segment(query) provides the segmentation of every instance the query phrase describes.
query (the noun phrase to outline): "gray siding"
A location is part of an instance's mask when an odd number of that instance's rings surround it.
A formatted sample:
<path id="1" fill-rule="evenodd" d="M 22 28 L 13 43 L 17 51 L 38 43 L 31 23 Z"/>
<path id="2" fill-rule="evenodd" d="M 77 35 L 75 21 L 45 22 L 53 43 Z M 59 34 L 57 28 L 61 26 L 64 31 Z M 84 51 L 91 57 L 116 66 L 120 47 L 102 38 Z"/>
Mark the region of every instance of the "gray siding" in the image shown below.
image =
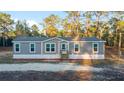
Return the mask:
<path id="1" fill-rule="evenodd" d="M 80 45 L 80 52 L 78 54 L 93 54 L 93 51 L 92 51 L 92 44 L 93 44 L 93 42 L 79 42 L 79 45 Z M 104 49 L 103 48 L 104 47 L 104 43 L 103 42 L 97 42 L 99 44 L 99 52 L 97 54 L 104 54 Z M 70 49 L 70 54 L 72 54 L 72 53 L 75 54 L 75 52 L 74 52 L 74 43 L 77 43 L 77 42 L 70 42 L 69 49 Z M 76 54 L 77 54 L 77 53 Z"/>
<path id="2" fill-rule="evenodd" d="M 16 54 L 58 54 L 61 52 L 59 51 L 61 47 L 61 43 L 67 43 L 68 45 L 68 42 L 60 40 L 55 38 L 56 39 L 48 40 L 50 41 L 40 42 L 35 42 L 36 44 L 36 52 L 34 53 L 30 53 L 29 50 L 29 44 L 33 42 L 20 42 L 20 51 L 21 49 L 20 53 L 14 53 L 14 50 L 13 53 Z M 92 47 L 92 43 L 94 42 L 79 42 L 80 46 L 80 52 L 77 54 L 93 54 Z M 56 45 L 56 53 L 45 53 L 45 43 L 55 43 Z M 104 54 L 104 47 L 103 49 L 104 45 L 104 42 L 96 42 L 99 43 L 99 50 L 98 54 Z M 69 42 L 69 52 L 70 54 L 74 53 L 74 42 Z M 41 44 L 42 42 L 42 46 Z"/>
<path id="3" fill-rule="evenodd" d="M 34 53 L 30 53 L 29 47 L 30 49 L 29 44 L 33 42 L 20 42 L 20 53 L 18 53 L 12 52 L 15 54 L 41 54 L 41 42 L 35 42 L 36 46 L 36 52 Z M 14 50 L 14 49 L 13 48 L 13 50 Z"/>
<path id="4" fill-rule="evenodd" d="M 61 43 L 68 43 L 66 41 L 62 41 L 58 39 L 54 38 L 56 39 L 49 40 L 45 42 L 43 42 L 43 54 L 59 54 L 61 52 L 59 51 L 61 47 Z M 55 43 L 56 45 L 56 52 L 54 53 L 45 53 L 45 44 L 48 43 Z"/>
<path id="5" fill-rule="evenodd" d="M 99 45 L 99 54 L 104 54 L 105 50 L 104 46 L 104 42 L 100 42 Z"/>

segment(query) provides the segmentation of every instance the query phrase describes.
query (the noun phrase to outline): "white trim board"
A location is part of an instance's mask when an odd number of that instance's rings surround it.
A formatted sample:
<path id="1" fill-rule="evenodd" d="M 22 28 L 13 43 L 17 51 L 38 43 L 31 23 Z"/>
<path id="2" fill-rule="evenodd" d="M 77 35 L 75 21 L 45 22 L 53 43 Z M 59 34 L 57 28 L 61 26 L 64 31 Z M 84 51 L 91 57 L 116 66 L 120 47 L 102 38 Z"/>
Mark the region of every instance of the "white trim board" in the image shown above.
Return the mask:
<path id="1" fill-rule="evenodd" d="M 29 45 L 29 53 L 36 53 L 36 43 L 30 42 Z M 34 51 L 31 51 L 31 44 L 34 44 Z"/>
<path id="2" fill-rule="evenodd" d="M 74 53 L 80 53 L 80 43 L 74 43 L 74 48 L 73 46 L 74 50 Z M 75 45 L 78 44 L 78 51 L 75 51 Z"/>
<path id="3" fill-rule="evenodd" d="M 45 53 L 56 53 L 56 48 L 57 50 L 56 45 L 56 43 L 52 42 L 54 43 L 45 43 Z M 46 51 L 46 44 L 50 44 L 50 51 L 48 51 L 50 52 Z M 55 46 L 55 51 L 51 51 L 51 44 L 54 44 Z"/>
<path id="4" fill-rule="evenodd" d="M 100 49 L 99 44 L 100 43 L 92 43 L 92 51 L 95 55 L 95 53 L 99 53 L 99 47 Z M 94 51 L 94 44 L 97 44 L 97 51 Z"/>
<path id="5" fill-rule="evenodd" d="M 14 43 L 14 53 L 18 53 L 22 52 L 21 51 L 21 48 L 20 43 Z M 17 52 L 16 49 L 16 44 L 19 44 L 19 51 Z"/>
<path id="6" fill-rule="evenodd" d="M 69 51 L 68 44 L 69 43 L 61 43 L 61 46 L 59 46 L 62 51 L 62 44 L 65 44 L 65 50 Z"/>

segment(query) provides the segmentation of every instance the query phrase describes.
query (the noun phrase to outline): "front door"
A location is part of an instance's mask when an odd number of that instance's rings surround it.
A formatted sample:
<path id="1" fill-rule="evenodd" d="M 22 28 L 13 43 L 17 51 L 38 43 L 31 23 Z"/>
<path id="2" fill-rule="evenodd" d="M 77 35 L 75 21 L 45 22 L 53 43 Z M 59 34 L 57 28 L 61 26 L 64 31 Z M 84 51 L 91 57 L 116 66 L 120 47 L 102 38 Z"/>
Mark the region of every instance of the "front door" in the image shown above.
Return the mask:
<path id="1" fill-rule="evenodd" d="M 67 43 L 61 43 L 61 48 L 60 52 L 61 54 L 61 58 L 64 58 L 62 59 L 67 58 L 68 58 L 68 47 Z"/>

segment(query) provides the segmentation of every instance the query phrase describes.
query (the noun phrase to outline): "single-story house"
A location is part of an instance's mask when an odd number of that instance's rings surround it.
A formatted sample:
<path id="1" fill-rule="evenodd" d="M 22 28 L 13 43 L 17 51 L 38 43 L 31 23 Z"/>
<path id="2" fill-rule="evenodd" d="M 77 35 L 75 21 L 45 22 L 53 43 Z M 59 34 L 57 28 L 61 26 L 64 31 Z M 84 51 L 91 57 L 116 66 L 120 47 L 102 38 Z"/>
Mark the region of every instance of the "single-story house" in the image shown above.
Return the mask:
<path id="1" fill-rule="evenodd" d="M 13 41 L 13 58 L 16 59 L 104 59 L 105 57 L 105 41 L 99 39 L 94 37 L 82 38 L 74 39 L 70 37 L 52 37 L 54 38 L 46 37 L 33 37 L 22 36 L 15 38 Z"/>

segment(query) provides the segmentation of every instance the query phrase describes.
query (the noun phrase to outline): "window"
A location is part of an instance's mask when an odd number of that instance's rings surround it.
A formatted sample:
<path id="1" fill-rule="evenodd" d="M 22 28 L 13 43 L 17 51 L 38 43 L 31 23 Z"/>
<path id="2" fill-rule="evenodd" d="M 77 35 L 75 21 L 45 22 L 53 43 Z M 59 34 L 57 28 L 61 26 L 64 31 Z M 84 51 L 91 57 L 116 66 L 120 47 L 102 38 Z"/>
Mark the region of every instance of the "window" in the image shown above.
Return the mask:
<path id="1" fill-rule="evenodd" d="M 50 44 L 46 44 L 46 51 L 49 52 L 50 50 Z"/>
<path id="2" fill-rule="evenodd" d="M 20 52 L 20 44 L 15 44 L 15 52 L 18 52 L 16 53 Z"/>
<path id="3" fill-rule="evenodd" d="M 55 44 L 51 44 L 51 52 L 54 52 L 55 50 Z"/>
<path id="4" fill-rule="evenodd" d="M 62 43 L 64 44 L 61 44 L 61 50 L 66 50 L 66 44 Z"/>
<path id="5" fill-rule="evenodd" d="M 75 44 L 74 49 L 75 52 L 79 52 L 79 44 Z"/>
<path id="6" fill-rule="evenodd" d="M 55 44 L 51 43 L 52 44 L 46 44 L 46 48 L 45 51 L 48 52 L 55 52 Z"/>
<path id="7" fill-rule="evenodd" d="M 98 43 L 94 43 L 93 46 L 93 51 L 94 53 L 98 53 Z"/>
<path id="8" fill-rule="evenodd" d="M 33 53 L 35 52 L 35 45 L 36 44 L 32 43 L 30 45 L 30 52 Z"/>

